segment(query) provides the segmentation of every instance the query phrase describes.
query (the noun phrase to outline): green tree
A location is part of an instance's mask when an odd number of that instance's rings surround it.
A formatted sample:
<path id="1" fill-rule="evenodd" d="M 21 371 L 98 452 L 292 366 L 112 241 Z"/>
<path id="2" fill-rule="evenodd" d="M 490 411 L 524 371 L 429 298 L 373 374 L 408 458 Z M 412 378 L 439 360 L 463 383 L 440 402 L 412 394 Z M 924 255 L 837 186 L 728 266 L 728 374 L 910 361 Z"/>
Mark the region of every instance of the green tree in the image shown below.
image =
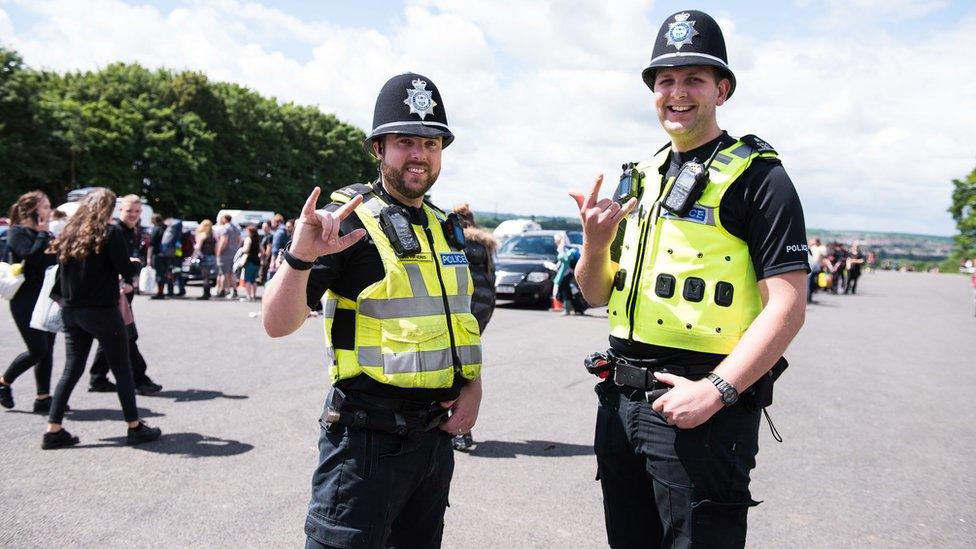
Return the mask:
<path id="1" fill-rule="evenodd" d="M 953 180 L 952 204 L 948 210 L 951 214 L 956 223 L 958 233 L 954 238 L 957 259 L 962 258 L 971 258 L 976 257 L 976 168 L 966 178 Z"/>

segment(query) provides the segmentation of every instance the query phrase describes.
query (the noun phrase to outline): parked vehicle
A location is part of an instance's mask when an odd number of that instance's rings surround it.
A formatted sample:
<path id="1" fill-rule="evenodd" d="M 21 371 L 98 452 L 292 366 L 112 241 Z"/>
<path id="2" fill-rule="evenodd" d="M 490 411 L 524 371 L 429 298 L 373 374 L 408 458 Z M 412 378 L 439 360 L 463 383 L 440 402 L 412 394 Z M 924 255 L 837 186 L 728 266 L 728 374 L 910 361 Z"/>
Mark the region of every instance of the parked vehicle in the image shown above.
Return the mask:
<path id="1" fill-rule="evenodd" d="M 223 215 L 227 214 L 231 216 L 231 222 L 243 228 L 249 225 L 254 225 L 259 228 L 263 221 L 271 220 L 274 216 L 274 212 L 270 211 L 247 210 L 229 209 L 222 209 L 217 214 L 215 220 L 215 224 Z"/>
<path id="2" fill-rule="evenodd" d="M 553 279 L 556 269 L 557 246 L 554 236 L 560 234 L 566 235 L 565 231 L 549 230 L 532 230 L 512 237 L 500 246 L 496 266 L 496 297 L 500 300 L 510 300 L 523 303 L 529 303 L 548 306 L 552 295 Z"/>

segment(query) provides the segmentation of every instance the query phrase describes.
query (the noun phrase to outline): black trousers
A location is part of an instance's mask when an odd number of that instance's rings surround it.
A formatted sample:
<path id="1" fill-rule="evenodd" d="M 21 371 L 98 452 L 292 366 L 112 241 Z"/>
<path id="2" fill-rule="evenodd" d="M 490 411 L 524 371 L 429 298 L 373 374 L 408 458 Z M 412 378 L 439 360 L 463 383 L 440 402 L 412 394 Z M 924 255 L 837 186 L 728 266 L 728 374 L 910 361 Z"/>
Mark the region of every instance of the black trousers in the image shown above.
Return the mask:
<path id="1" fill-rule="evenodd" d="M 117 307 L 67 308 L 63 309 L 66 347 L 66 362 L 63 374 L 55 389 L 49 422 L 61 424 L 72 391 L 84 372 L 87 360 L 93 341 L 97 340 L 103 349 L 109 366 L 116 380 L 117 391 L 125 421 L 134 421 L 138 419 L 133 381 L 128 352 L 128 337 L 122 317 Z"/>
<path id="2" fill-rule="evenodd" d="M 306 549 L 339 548 L 380 548 L 391 547 L 436 548 L 441 546 L 444 518 L 454 466 L 454 455 L 449 434 L 437 428 L 430 430 L 413 439 L 384 432 L 335 425 L 328 429 L 322 427 L 319 442 L 319 463 L 312 480 L 312 493 L 305 525 Z"/>
<path id="3" fill-rule="evenodd" d="M 742 403 L 720 410 L 706 423 L 693 429 L 679 429 L 667 424 L 664 418 L 652 409 L 641 390 L 617 387 L 611 380 L 596 385 L 599 402 L 594 449 L 597 457 L 599 479 L 602 487 L 608 542 L 612 548 L 632 548 L 745 547 L 747 510 L 759 503 L 752 499 L 749 489 L 749 473 L 754 467 L 758 444 L 759 412 Z"/>
<path id="4" fill-rule="evenodd" d="M 53 358 L 53 349 L 56 334 L 30 328 L 30 319 L 37 300 L 37 295 L 19 291 L 10 302 L 11 314 L 23 340 L 27 347 L 27 351 L 20 354 L 13 360 L 3 374 L 3 378 L 8 384 L 12 384 L 21 375 L 33 366 L 34 372 L 37 394 L 49 394 L 52 374 Z"/>
<path id="5" fill-rule="evenodd" d="M 130 362 L 133 375 L 134 386 L 138 386 L 151 380 L 146 376 L 147 365 L 137 345 L 138 333 L 135 324 L 126 326 L 127 331 Z M 105 356 L 101 344 L 96 351 L 94 360 L 90 369 L 90 373 L 92 380 L 100 378 L 106 378 L 109 371 L 109 366 Z M 131 305 L 135 293 L 130 293 L 125 296 Z"/>

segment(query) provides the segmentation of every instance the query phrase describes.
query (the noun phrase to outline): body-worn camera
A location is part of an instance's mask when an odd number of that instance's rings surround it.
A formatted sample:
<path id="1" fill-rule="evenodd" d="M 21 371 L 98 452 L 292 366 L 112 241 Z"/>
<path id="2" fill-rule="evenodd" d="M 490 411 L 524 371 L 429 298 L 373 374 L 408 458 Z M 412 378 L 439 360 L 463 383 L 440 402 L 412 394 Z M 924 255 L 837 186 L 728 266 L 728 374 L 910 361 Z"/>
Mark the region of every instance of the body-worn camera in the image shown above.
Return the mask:
<path id="1" fill-rule="evenodd" d="M 679 172 L 664 198 L 662 207 L 678 217 L 684 217 L 691 209 L 694 204 L 701 196 L 709 180 L 709 167 L 722 145 L 719 144 L 704 165 L 699 163 L 697 158 L 683 164 Z"/>
<path id="2" fill-rule="evenodd" d="M 458 250 L 464 250 L 466 243 L 463 227 L 461 223 L 460 216 L 453 212 L 448 214 L 446 219 L 441 223 L 443 232 L 448 243 L 452 247 Z"/>
<path id="3" fill-rule="evenodd" d="M 398 257 L 408 257 L 420 253 L 421 247 L 406 211 L 398 205 L 389 205 L 380 212 L 379 220 L 380 225 Z"/>
<path id="4" fill-rule="evenodd" d="M 613 195 L 613 200 L 623 206 L 630 198 L 637 198 L 642 187 L 641 183 L 643 178 L 643 173 L 636 168 L 637 163 L 633 162 L 629 162 L 622 165 L 622 172 L 619 183 Z"/>

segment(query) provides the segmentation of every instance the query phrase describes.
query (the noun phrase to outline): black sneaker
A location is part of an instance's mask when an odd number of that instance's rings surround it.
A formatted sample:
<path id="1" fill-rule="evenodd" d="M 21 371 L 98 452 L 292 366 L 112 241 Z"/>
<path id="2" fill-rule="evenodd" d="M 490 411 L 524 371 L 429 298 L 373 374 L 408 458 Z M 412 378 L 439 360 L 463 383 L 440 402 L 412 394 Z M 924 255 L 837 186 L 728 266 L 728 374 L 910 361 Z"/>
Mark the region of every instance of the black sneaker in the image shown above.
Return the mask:
<path id="1" fill-rule="evenodd" d="M 88 391 L 91 392 L 116 392 L 116 385 L 106 378 L 104 377 L 99 377 L 91 379 Z"/>
<path id="2" fill-rule="evenodd" d="M 472 434 L 470 432 L 465 434 L 454 437 L 452 443 L 453 448 L 458 451 L 467 451 L 471 449 L 474 445 Z"/>
<path id="3" fill-rule="evenodd" d="M 12 390 L 10 385 L 0 385 L 0 406 L 3 406 L 5 408 L 10 409 L 14 407 L 14 400 L 12 394 Z"/>
<path id="4" fill-rule="evenodd" d="M 47 450 L 70 447 L 78 444 L 81 440 L 77 437 L 72 435 L 63 428 L 59 431 L 54 433 L 48 432 L 44 434 L 42 441 L 42 449 Z"/>
<path id="5" fill-rule="evenodd" d="M 156 393 L 162 390 L 162 386 L 153 382 L 152 380 L 147 378 L 145 381 L 136 385 L 135 389 L 138 394 L 143 396 L 151 394 Z"/>
<path id="6" fill-rule="evenodd" d="M 165 299 L 165 296 L 157 294 L 152 296 L 148 299 L 155 300 L 161 300 Z"/>
<path id="7" fill-rule="evenodd" d="M 52 397 L 48 397 L 44 399 L 35 399 L 33 406 L 33 412 L 36 413 L 45 415 L 49 413 L 52 405 L 53 399 Z"/>
<path id="8" fill-rule="evenodd" d="M 161 436 L 161 430 L 158 428 L 149 426 L 141 420 L 137 428 L 128 428 L 126 438 L 126 445 L 135 445 L 156 440 Z"/>

